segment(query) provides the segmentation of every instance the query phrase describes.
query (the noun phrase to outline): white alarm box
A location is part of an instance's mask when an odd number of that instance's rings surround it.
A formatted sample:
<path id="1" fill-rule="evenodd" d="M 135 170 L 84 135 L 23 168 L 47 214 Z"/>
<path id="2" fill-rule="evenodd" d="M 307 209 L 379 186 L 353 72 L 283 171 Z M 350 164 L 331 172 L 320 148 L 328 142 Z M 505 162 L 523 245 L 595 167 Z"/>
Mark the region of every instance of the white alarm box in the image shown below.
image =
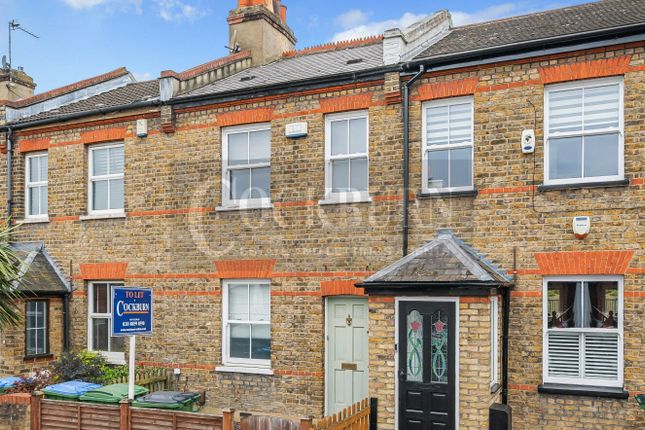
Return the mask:
<path id="1" fill-rule="evenodd" d="M 146 137 L 148 134 L 148 123 L 147 119 L 138 119 L 136 122 L 136 133 L 137 137 Z"/>
<path id="2" fill-rule="evenodd" d="M 299 122 L 295 123 L 287 124 L 285 128 L 285 136 L 288 138 L 297 138 L 307 136 L 308 132 L 308 122 Z"/>

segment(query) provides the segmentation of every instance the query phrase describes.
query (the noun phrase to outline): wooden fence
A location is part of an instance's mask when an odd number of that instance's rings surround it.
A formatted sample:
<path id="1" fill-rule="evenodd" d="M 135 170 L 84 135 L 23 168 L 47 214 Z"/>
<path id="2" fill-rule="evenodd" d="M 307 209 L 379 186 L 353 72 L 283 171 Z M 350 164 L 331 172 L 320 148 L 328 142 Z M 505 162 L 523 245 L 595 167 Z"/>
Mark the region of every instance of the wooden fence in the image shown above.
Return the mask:
<path id="1" fill-rule="evenodd" d="M 370 430 L 370 417 L 372 409 L 370 399 L 365 399 L 350 406 L 335 414 L 315 421 L 312 428 L 315 430 Z"/>
<path id="2" fill-rule="evenodd" d="M 172 374 L 168 369 L 162 368 L 137 368 L 135 375 L 135 384 L 147 388 L 151 392 L 167 390 L 172 387 Z M 124 374 L 124 376 L 112 379 L 104 385 L 122 383 L 128 383 L 128 376 Z"/>
<path id="3" fill-rule="evenodd" d="M 156 409 L 132 408 L 129 401 L 123 401 L 118 405 L 103 405 L 91 403 L 50 400 L 43 399 L 42 393 L 36 393 L 31 396 L 31 430 L 169 430 L 233 430 L 233 411 L 226 411 L 220 416 Z"/>

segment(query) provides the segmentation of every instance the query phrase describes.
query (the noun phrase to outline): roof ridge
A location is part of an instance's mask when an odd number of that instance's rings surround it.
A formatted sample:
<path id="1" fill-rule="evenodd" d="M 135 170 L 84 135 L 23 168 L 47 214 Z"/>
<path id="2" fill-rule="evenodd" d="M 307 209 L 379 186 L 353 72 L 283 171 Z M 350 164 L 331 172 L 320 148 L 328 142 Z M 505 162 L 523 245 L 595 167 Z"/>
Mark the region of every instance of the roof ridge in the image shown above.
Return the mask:
<path id="1" fill-rule="evenodd" d="M 222 66 L 223 66 L 238 60 L 247 58 L 251 56 L 251 50 L 245 50 L 238 52 L 206 62 L 181 72 L 176 72 L 172 70 L 168 70 L 162 71 L 160 77 L 174 77 L 181 80 L 188 79 Z"/>
<path id="2" fill-rule="evenodd" d="M 70 84 L 39 94 L 23 99 L 6 103 L 7 106 L 15 108 L 19 108 L 31 105 L 85 88 L 110 80 L 126 75 L 130 73 L 125 67 L 120 67 L 109 72 L 98 75 Z"/>
<path id="3" fill-rule="evenodd" d="M 460 26 L 453 27 L 452 30 L 476 27 L 490 24 L 503 22 L 525 17 L 542 15 L 550 13 L 557 11 L 561 11 L 569 9 L 574 9 L 578 8 L 587 7 L 594 4 L 601 3 L 610 2 L 613 0 L 598 0 L 570 6 L 560 7 L 539 11 L 523 13 L 523 14 L 511 16 L 485 21 L 468 24 Z"/>
<path id="4" fill-rule="evenodd" d="M 282 55 L 283 58 L 287 58 L 314 53 L 326 52 L 341 49 L 370 45 L 383 40 L 384 35 L 380 34 L 381 35 L 367 36 L 362 38 L 358 38 L 335 42 L 331 42 L 304 48 L 297 50 L 286 51 Z"/>

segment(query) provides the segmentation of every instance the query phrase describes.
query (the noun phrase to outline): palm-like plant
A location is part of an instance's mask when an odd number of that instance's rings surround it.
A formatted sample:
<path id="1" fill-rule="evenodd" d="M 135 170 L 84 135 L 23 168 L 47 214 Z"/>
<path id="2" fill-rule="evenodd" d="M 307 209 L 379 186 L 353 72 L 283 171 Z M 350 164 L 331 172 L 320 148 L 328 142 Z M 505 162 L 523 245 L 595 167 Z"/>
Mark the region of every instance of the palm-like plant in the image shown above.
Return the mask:
<path id="1" fill-rule="evenodd" d="M 15 326 L 21 322 L 21 314 L 18 305 L 18 300 L 22 295 L 17 287 L 20 282 L 21 274 L 21 267 L 22 263 L 9 244 L 10 235 L 14 228 L 7 223 L 0 227 L 0 333 L 11 326 Z"/>

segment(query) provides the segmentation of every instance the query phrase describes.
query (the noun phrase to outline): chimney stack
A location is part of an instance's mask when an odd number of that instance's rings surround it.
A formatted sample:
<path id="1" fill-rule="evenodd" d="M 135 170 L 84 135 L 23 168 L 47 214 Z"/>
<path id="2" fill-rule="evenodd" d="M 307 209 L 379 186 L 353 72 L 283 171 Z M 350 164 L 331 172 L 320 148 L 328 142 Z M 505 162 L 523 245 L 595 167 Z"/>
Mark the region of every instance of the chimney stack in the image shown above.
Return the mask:
<path id="1" fill-rule="evenodd" d="M 0 100 L 15 101 L 33 96 L 36 85 L 31 77 L 26 74 L 21 68 L 16 69 L 0 68 Z"/>
<path id="2" fill-rule="evenodd" d="M 282 5 L 280 0 L 238 0 L 238 8 L 231 11 L 227 20 L 229 24 L 230 47 L 243 51 L 247 50 L 251 51 L 252 65 L 257 66 L 266 64 L 281 57 L 283 53 L 295 49 L 296 39 L 292 30 L 286 24 L 286 6 Z"/>

